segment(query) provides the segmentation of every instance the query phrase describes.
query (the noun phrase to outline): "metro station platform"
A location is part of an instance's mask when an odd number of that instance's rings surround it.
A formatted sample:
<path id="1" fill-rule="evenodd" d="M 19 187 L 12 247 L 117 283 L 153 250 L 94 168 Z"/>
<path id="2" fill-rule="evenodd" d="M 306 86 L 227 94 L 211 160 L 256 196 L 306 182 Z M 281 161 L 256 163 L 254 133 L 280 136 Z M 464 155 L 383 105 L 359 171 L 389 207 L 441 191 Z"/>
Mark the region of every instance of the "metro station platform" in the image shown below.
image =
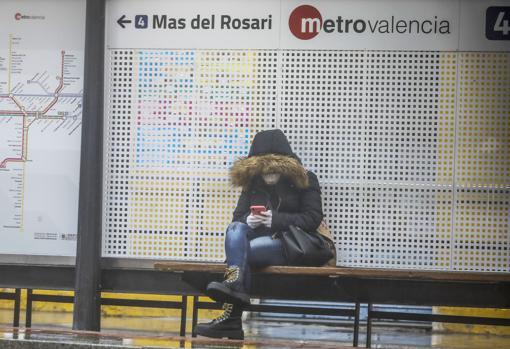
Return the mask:
<path id="1" fill-rule="evenodd" d="M 220 340 L 201 337 L 195 338 L 178 336 L 176 331 L 165 333 L 159 331 L 110 329 L 100 332 L 73 331 L 62 327 L 43 327 L 35 329 L 0 327 L 0 348 L 13 349 L 91 349 L 100 348 L 104 349 L 117 348 L 181 348 L 216 349 L 223 348 L 254 349 L 268 349 L 272 348 L 285 349 L 301 348 L 306 349 L 341 349 L 352 348 L 352 331 L 348 328 L 341 328 L 317 324 L 276 321 L 250 321 L 244 326 L 246 341 Z M 435 332 L 426 329 L 385 326 L 377 326 L 374 331 L 372 344 L 374 348 L 395 349 L 486 349 L 507 349 L 510 345 L 510 336 L 502 336 Z M 118 328 L 122 328 L 125 321 L 121 316 L 117 321 Z M 364 347 L 364 339 L 362 335 L 359 347 Z M 172 322 L 172 319 L 165 318 L 159 321 Z"/>
<path id="2" fill-rule="evenodd" d="M 310 348 L 339 349 L 350 348 L 334 342 L 320 341 L 297 341 L 278 339 L 248 339 L 243 341 L 233 340 L 222 340 L 206 338 L 194 338 L 188 337 L 147 335 L 120 333 L 103 333 L 80 331 L 45 329 L 30 329 L 0 328 L 0 348 L 18 349 L 19 348 L 42 349 L 100 348 L 104 349 L 125 348 L 278 348 L 282 349 L 289 348 Z"/>

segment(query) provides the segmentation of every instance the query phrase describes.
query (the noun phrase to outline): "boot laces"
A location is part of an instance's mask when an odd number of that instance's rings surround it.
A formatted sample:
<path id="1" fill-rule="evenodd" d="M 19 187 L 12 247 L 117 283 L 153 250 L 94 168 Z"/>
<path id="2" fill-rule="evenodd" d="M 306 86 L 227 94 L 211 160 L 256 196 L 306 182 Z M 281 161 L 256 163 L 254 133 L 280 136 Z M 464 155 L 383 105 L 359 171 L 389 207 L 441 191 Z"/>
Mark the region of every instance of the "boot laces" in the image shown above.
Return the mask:
<path id="1" fill-rule="evenodd" d="M 233 304 L 224 303 L 222 307 L 224 311 L 221 315 L 213 320 L 213 322 L 217 322 L 216 323 L 224 321 L 230 318 L 231 314 L 233 310 Z"/>
<path id="2" fill-rule="evenodd" d="M 224 277 L 226 282 L 230 282 L 229 283 L 237 281 L 239 277 L 239 267 L 235 266 L 231 266 L 233 267 L 228 267 L 225 273 Z"/>

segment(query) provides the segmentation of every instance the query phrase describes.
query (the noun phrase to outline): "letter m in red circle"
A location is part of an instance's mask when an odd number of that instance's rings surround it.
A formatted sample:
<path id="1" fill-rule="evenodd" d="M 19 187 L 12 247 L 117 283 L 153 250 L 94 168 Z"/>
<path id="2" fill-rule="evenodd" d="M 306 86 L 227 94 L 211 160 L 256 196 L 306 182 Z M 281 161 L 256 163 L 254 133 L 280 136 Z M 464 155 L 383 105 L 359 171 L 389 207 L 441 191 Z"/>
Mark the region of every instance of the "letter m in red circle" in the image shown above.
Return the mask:
<path id="1" fill-rule="evenodd" d="M 321 31 L 323 22 L 322 17 L 320 13 L 315 7 L 308 5 L 303 5 L 294 9 L 290 15 L 289 20 L 289 28 L 293 35 L 298 38 L 302 40 L 308 40 L 316 36 Z"/>

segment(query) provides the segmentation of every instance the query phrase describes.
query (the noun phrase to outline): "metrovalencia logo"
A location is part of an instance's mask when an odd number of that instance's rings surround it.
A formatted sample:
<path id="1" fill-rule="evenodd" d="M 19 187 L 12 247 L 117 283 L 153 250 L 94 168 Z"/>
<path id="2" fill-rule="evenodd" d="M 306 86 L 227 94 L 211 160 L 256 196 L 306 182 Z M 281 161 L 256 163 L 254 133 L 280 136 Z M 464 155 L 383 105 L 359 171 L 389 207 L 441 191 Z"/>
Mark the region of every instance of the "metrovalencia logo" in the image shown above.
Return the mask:
<path id="1" fill-rule="evenodd" d="M 379 19 L 345 18 L 339 14 L 335 19 L 329 18 L 324 19 L 319 10 L 312 6 L 308 5 L 301 5 L 293 10 L 289 18 L 289 29 L 296 38 L 303 40 L 308 40 L 313 38 L 321 32 L 328 34 L 335 33 L 342 34 L 346 33 L 359 34 L 365 33 L 372 34 L 438 34 L 442 35 L 451 33 L 450 29 L 451 25 L 450 20 L 440 19 L 436 16 L 432 18 L 418 19 L 399 19 L 394 16 Z"/>
<path id="2" fill-rule="evenodd" d="M 16 21 L 25 20 L 44 20 L 45 18 L 45 16 L 35 15 L 24 15 L 18 12 L 16 13 L 15 13 L 14 17 Z"/>

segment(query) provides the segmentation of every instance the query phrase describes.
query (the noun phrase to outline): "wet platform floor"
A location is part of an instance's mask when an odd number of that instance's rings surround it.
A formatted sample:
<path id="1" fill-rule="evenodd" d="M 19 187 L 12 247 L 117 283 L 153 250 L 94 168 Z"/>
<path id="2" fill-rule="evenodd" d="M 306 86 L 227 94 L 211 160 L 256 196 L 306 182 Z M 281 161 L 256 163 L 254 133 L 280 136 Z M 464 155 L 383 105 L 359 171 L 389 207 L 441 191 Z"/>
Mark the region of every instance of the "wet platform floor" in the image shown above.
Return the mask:
<path id="1" fill-rule="evenodd" d="M 278 323 L 280 324 L 254 324 L 258 329 L 256 333 L 250 332 L 254 329 L 247 329 L 247 337 L 244 341 L 220 340 L 205 338 L 180 337 L 172 334 L 140 333 L 129 331 L 104 331 L 100 333 L 47 328 L 22 329 L 0 328 L 0 348 L 13 349 L 44 349 L 101 348 L 105 349 L 118 348 L 214 348 L 264 349 L 309 348 L 339 349 L 352 348 L 352 344 L 344 341 L 335 341 L 334 339 L 348 340 L 350 336 L 347 328 L 343 330 L 337 327 L 333 329 L 316 328 L 324 326 Z M 415 349 L 434 348 L 448 349 L 481 348 L 504 349 L 510 348 L 510 337 L 506 336 L 454 334 L 435 334 L 428 331 L 413 329 L 380 328 L 373 336 L 373 348 Z M 310 336 L 310 327 L 315 327 L 316 336 Z M 303 326 L 307 327 L 308 334 L 303 334 Z M 360 347 L 364 347 L 364 338 L 361 338 Z M 278 332 L 278 336 L 274 336 L 274 332 Z M 290 339 L 293 334 L 298 336 Z M 298 339 L 304 337 L 308 339 Z"/>
<path id="2" fill-rule="evenodd" d="M 35 348 L 39 349 L 104 348 L 220 348 L 263 349 L 276 348 L 280 349 L 291 348 L 352 348 L 352 326 L 339 324 L 289 321 L 282 319 L 265 320 L 249 319 L 244 322 L 245 341 L 231 341 L 203 338 L 179 337 L 180 318 L 174 317 L 155 317 L 139 318 L 102 316 L 102 333 L 71 331 L 72 314 L 56 314 L 36 312 L 33 318 L 33 328 L 13 330 L 10 326 L 6 317 L 0 323 L 0 348 Z M 438 349 L 510 349 L 510 336 L 478 334 L 456 334 L 431 331 L 428 327 L 379 325 L 373 327 L 372 348 L 419 349 L 431 348 Z M 366 327 L 360 326 L 359 346 L 364 348 L 366 339 Z M 191 324 L 187 324 L 189 332 Z"/>
<path id="3" fill-rule="evenodd" d="M 277 348 L 281 349 L 294 348 L 314 349 L 318 348 L 331 349 L 339 349 L 348 348 L 337 343 L 325 341 L 301 341 L 277 339 L 245 339 L 244 341 L 186 337 L 157 335 L 145 336 L 139 334 L 117 333 L 101 333 L 80 331 L 45 329 L 18 329 L 0 328 L 0 348 L 27 348 L 42 349 L 101 348 L 105 349 L 116 348 L 235 348 L 243 349 L 252 348 Z"/>

